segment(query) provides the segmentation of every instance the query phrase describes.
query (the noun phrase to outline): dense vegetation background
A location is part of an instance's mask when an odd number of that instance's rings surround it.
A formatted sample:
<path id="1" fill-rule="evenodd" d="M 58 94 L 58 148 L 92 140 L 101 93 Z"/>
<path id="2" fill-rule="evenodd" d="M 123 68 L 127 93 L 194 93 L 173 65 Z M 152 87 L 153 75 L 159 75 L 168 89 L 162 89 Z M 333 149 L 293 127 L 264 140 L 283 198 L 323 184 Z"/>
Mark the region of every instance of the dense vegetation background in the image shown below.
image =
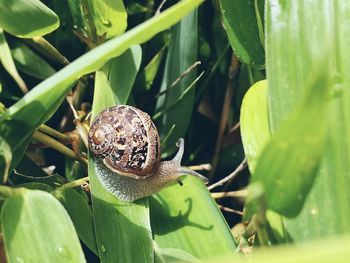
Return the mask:
<path id="1" fill-rule="evenodd" d="M 350 5 L 347 1 L 229 0 L 136 1 L 108 0 L 89 1 L 85 0 L 49 1 L 27 0 L 5 0 L 0 2 L 0 131 L 1 261 L 18 262 L 150 262 L 246 261 L 245 256 L 250 254 L 253 262 L 277 261 L 309 262 L 310 258 L 319 262 L 344 261 L 350 256 L 349 239 L 350 194 L 348 190 L 350 161 L 350 107 L 349 78 Z M 90 120 L 105 108 L 119 104 L 134 105 L 150 114 L 160 133 L 163 159 L 170 159 L 175 151 L 178 138 L 185 137 L 185 156 L 183 164 L 206 175 L 210 182 L 208 187 L 195 178 L 184 178 L 184 186 L 173 185 L 150 197 L 131 203 L 119 201 L 103 187 L 97 178 L 94 164 L 87 151 L 86 138 Z"/>

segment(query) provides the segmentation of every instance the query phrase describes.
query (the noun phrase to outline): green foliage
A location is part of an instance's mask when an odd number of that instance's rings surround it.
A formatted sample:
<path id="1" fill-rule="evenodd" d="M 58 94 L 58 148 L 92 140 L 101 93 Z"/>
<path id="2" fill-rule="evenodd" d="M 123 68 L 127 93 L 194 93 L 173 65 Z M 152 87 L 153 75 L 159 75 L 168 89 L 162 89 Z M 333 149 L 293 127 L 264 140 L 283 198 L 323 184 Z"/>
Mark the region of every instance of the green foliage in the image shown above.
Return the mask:
<path id="1" fill-rule="evenodd" d="M 196 76 L 195 70 L 186 76 L 181 82 L 174 85 L 173 82 L 197 60 L 197 44 L 198 40 L 196 28 L 197 28 L 197 12 L 192 12 L 172 29 L 172 39 L 169 46 L 165 65 L 163 77 L 160 89 L 161 92 L 168 91 L 165 95 L 160 96 L 157 101 L 156 111 L 161 112 L 167 109 L 161 116 L 157 116 L 157 122 L 162 123 L 159 130 L 161 138 L 164 138 L 170 131 L 174 124 L 173 120 L 180 115 L 184 118 L 179 118 L 167 139 L 166 143 L 162 145 L 162 155 L 166 156 L 174 152 L 177 140 L 185 135 L 191 119 L 191 114 L 194 102 L 195 94 L 194 86 L 176 105 L 177 99 L 181 96 L 194 80 Z"/>
<path id="2" fill-rule="evenodd" d="M 301 210 L 307 195 L 310 190 L 316 175 L 318 166 L 323 152 L 326 126 L 326 114 L 328 100 L 329 88 L 330 87 L 325 70 L 320 70 L 317 74 L 311 75 L 314 79 L 310 80 L 310 88 L 304 98 L 287 120 L 276 132 L 266 147 L 261 153 L 251 181 L 250 189 L 250 194 L 246 202 L 246 217 L 250 217 L 257 210 L 255 202 L 255 188 L 260 187 L 263 192 L 263 202 L 266 202 L 267 208 L 279 213 L 288 217 L 295 217 Z M 323 69 L 328 69 L 327 64 L 323 63 L 319 63 Z"/>
<path id="3" fill-rule="evenodd" d="M 285 230 L 289 238 L 297 242 L 343 233 L 349 233 L 350 227 L 347 222 L 350 215 L 350 194 L 345 186 L 350 179 L 349 174 L 345 171 L 349 170 L 349 139 L 346 135 L 349 128 L 349 104 L 350 94 L 346 88 L 350 80 L 347 72 L 350 68 L 349 62 L 346 58 L 349 52 L 348 43 L 349 39 L 350 3 L 343 1 L 328 5 L 327 1 L 310 2 L 288 1 L 283 1 L 277 5 L 269 2 L 266 12 L 267 54 L 269 58 L 267 65 L 267 73 L 269 77 L 269 94 L 270 124 L 273 131 L 277 130 L 295 106 L 302 98 L 308 88 L 308 79 L 313 77 L 322 72 L 328 78 L 330 94 L 328 100 L 326 114 L 327 131 L 324 151 L 322 153 L 319 172 L 301 212 L 296 219 L 284 220 Z M 328 67 L 320 62 L 319 57 L 326 58 L 329 63 Z M 307 23 L 312 23 L 312 27 L 305 27 Z M 283 22 L 283 26 L 279 26 Z M 320 112 L 324 110 L 320 108 Z"/>
<path id="4" fill-rule="evenodd" d="M 96 1 L 91 1 L 90 3 L 91 7 L 91 11 L 93 19 L 96 29 L 96 33 L 98 37 L 104 36 L 108 39 L 112 37 L 117 36 L 123 33 L 127 26 L 127 14 L 122 0 L 115 1 L 111 0 L 98 0 Z"/>
<path id="5" fill-rule="evenodd" d="M 28 260 L 35 262 L 61 262 L 65 261 L 74 262 L 85 262 L 84 256 L 72 222 L 62 205 L 51 195 L 42 191 L 34 190 L 28 190 L 19 188 L 15 190 L 14 195 L 8 198 L 4 203 L 1 214 L 2 230 L 8 260 L 12 262 L 22 262 Z M 4 192 L 3 185 L 0 192 Z"/>
<path id="6" fill-rule="evenodd" d="M 247 261 L 235 253 L 249 253 L 253 262 L 279 261 L 304 262 L 310 253 L 313 260 L 341 262 L 348 259 L 350 202 L 349 184 L 350 128 L 350 93 L 346 87 L 350 84 L 349 44 L 350 40 L 350 4 L 346 1 L 207 0 L 155 1 L 68 0 L 66 4 L 60 1 L 21 1 L 5 0 L 0 3 L 0 184 L 1 233 L 4 255 L 8 262 L 207 262 Z M 173 156 L 178 138 L 186 138 L 183 165 L 196 169 L 209 170 L 210 190 L 198 179 L 187 177 L 151 196 L 129 203 L 123 202 L 107 191 L 100 181 L 103 176 L 88 153 L 87 136 L 90 121 L 105 108 L 121 104 L 133 105 L 148 113 L 154 121 L 160 134 L 163 159 Z M 283 248 L 264 248 L 285 243 Z"/>
<path id="7" fill-rule="evenodd" d="M 243 2 L 238 0 L 219 0 L 222 17 L 231 46 L 237 56 L 242 62 L 254 67 L 264 67 L 265 63 L 264 44 L 264 35 L 262 25 L 263 25 L 264 1 L 260 0 L 248 0 Z"/>
<path id="8" fill-rule="evenodd" d="M 56 29 L 59 25 L 59 19 L 57 15 L 40 1 L 38 0 L 6 0 L 0 2 L 0 27 L 11 34 L 19 37 L 28 38 L 42 36 L 51 32 Z"/>
<path id="9" fill-rule="evenodd" d="M 263 80 L 256 83 L 248 90 L 242 102 L 240 118 L 241 132 L 242 139 L 246 157 L 248 164 L 250 172 L 254 174 L 257 162 L 262 152 L 266 145 L 269 141 L 271 136 L 270 133 L 268 121 L 267 92 L 267 81 Z"/>
<path id="10" fill-rule="evenodd" d="M 103 187 L 98 179 L 98 171 L 95 167 L 90 157 L 89 170 L 90 181 L 93 193 L 92 200 L 93 205 L 97 247 L 99 252 L 100 257 L 103 261 L 110 262 L 117 258 L 122 262 L 135 262 L 141 258 L 143 262 L 149 262 L 153 261 L 153 256 L 152 241 L 150 225 L 148 200 L 146 199 L 133 203 L 127 204 L 117 199 Z M 96 72 L 95 81 L 95 90 L 93 104 L 92 115 L 95 116 L 103 110 L 108 107 L 126 102 L 140 64 L 142 52 L 139 46 L 135 46 L 121 56 L 112 60 L 101 70 Z M 138 247 L 137 253 L 131 253 L 126 247 Z M 112 84 L 111 79 L 120 80 Z M 123 68 L 123 71 L 115 70 Z M 130 73 L 126 75 L 124 70 Z M 125 228 L 129 230 L 124 233 Z M 129 61 L 128 65 L 124 61 Z M 119 84 L 125 84 L 120 87 Z"/>

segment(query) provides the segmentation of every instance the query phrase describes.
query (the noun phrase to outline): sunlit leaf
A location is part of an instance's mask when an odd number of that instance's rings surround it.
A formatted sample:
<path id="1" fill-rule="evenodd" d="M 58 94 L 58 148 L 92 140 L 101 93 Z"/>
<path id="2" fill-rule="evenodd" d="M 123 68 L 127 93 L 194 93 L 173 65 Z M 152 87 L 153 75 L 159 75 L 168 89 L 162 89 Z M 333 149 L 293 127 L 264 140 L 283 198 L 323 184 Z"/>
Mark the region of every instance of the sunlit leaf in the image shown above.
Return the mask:
<path id="1" fill-rule="evenodd" d="M 347 87 L 350 85 L 350 62 L 347 58 L 349 54 L 350 28 L 350 1 L 273 1 L 269 0 L 266 11 L 267 53 L 267 68 L 269 91 L 269 108 L 271 128 L 276 131 L 300 99 L 306 88 L 305 84 L 312 73 L 317 70 L 323 72 L 323 65 L 319 63 L 318 57 L 326 57 L 331 63 L 331 69 L 323 73 L 332 81 L 332 96 L 329 100 L 329 106 L 327 112 L 327 120 L 328 134 L 318 176 L 307 199 L 303 209 L 297 218 L 290 220 L 285 220 L 284 225 L 291 240 L 296 242 L 350 231 L 348 221 L 350 214 L 350 193 L 346 186 L 350 180 L 349 174 L 350 164 L 350 140 L 347 134 L 350 129 L 350 93 Z M 331 40 L 332 44 L 325 51 L 324 44 Z"/>
<path id="2" fill-rule="evenodd" d="M 236 248 L 233 237 L 222 215 L 215 202 L 211 197 L 205 185 L 201 181 L 196 178 L 184 178 L 182 187 L 177 184 L 166 188 L 150 199 L 151 221 L 154 238 L 160 248 L 165 249 L 175 248 L 183 250 L 193 256 L 203 260 L 208 258 L 217 256 L 226 253 L 233 253 Z"/>
<path id="3" fill-rule="evenodd" d="M 92 13 L 93 18 L 97 33 L 98 36 L 106 36 L 107 39 L 122 34 L 125 30 L 127 26 L 127 14 L 124 5 L 123 0 L 95 0 L 90 2 Z"/>
<path id="4" fill-rule="evenodd" d="M 134 82 L 141 63 L 142 51 L 140 46 L 135 46 L 128 50 L 121 56 L 110 61 L 107 66 L 107 71 L 109 84 L 114 94 L 118 94 L 119 104 L 126 104 L 130 94 Z M 113 62 L 117 60 L 116 64 Z"/>
<path id="5" fill-rule="evenodd" d="M 301 210 L 314 181 L 321 157 L 323 153 L 326 130 L 326 116 L 330 87 L 328 77 L 326 73 L 329 67 L 326 62 L 319 62 L 320 70 L 313 74 L 310 74 L 310 78 L 307 91 L 299 104 L 287 120 L 276 132 L 261 154 L 255 169 L 250 185 L 250 196 L 246 203 L 246 217 L 251 216 L 253 212 L 257 212 L 259 206 L 266 202 L 266 207 L 288 217 L 295 217 Z M 261 189 L 263 196 L 258 197 L 263 200 L 256 200 L 253 196 L 256 194 L 255 189 Z"/>
<path id="6" fill-rule="evenodd" d="M 311 262 L 326 263 L 330 262 L 347 263 L 350 256 L 350 250 L 348 249 L 350 245 L 350 236 L 345 236 L 317 241 L 310 243 L 304 243 L 303 246 L 283 246 L 263 248 L 251 254 L 248 261 L 245 257 L 237 256 L 234 258 L 230 255 L 224 256 L 211 260 L 205 261 L 209 263 L 220 263 L 233 262 L 242 263 L 246 262 L 257 263 L 275 263 L 279 262 L 298 263 L 307 263 Z"/>
<path id="7" fill-rule="evenodd" d="M 93 213 L 95 225 L 97 247 L 99 255 L 102 261 L 108 262 L 112 262 L 117 258 L 122 262 L 153 262 L 153 253 L 151 232 L 149 218 L 149 208 L 147 199 L 140 200 L 135 203 L 126 203 L 119 200 L 104 187 L 99 180 L 103 175 L 99 175 L 92 158 L 89 158 L 89 176 L 91 185 L 92 195 Z M 95 116 L 107 107 L 113 106 L 126 102 L 135 79 L 136 74 L 139 68 L 142 54 L 139 46 L 136 46 L 119 57 L 110 61 L 106 69 L 96 72 L 92 117 Z M 130 70 L 131 74 L 127 74 L 123 71 L 114 70 L 110 72 L 114 79 L 119 79 L 125 86 L 119 86 L 119 82 L 115 83 L 110 83 L 107 72 L 112 69 L 119 69 L 127 65 L 126 70 Z M 110 87 L 113 84 L 114 90 Z"/>
<path id="8" fill-rule="evenodd" d="M 251 87 L 245 95 L 242 103 L 240 119 L 240 126 L 243 145 L 250 172 L 254 174 L 255 169 L 258 159 L 266 144 L 270 140 L 270 135 L 268 119 L 267 98 L 267 84 L 266 80 L 258 82 Z"/>
<path id="9" fill-rule="evenodd" d="M 75 190 L 71 188 L 65 187 L 57 189 L 54 193 L 55 197 L 61 202 L 67 211 L 76 229 L 77 233 L 79 237 L 93 252 L 97 254 L 97 248 L 95 236 L 92 211 L 88 203 L 86 198 L 85 198 Z"/>
<path id="10" fill-rule="evenodd" d="M 59 25 L 59 19 L 57 15 L 40 1 L 38 0 L 4 0 L 0 2 L 0 27 L 11 34 L 21 37 L 29 38 L 37 36 L 41 36 L 51 32 L 56 29 Z"/>
<path id="11" fill-rule="evenodd" d="M 67 213 L 61 204 L 51 195 L 45 192 L 36 190 L 26 190 L 24 188 L 16 190 L 15 195 L 6 200 L 1 213 L 2 230 L 7 257 L 9 262 L 85 262 L 85 258 L 73 225 Z"/>

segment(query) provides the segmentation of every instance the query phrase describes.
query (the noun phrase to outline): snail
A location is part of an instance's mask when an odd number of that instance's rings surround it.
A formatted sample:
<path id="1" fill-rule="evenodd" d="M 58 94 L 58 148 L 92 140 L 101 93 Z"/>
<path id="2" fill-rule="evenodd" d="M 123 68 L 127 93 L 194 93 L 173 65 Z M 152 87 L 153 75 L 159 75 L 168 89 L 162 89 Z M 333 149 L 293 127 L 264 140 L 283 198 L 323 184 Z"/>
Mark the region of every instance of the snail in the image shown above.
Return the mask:
<path id="1" fill-rule="evenodd" d="M 121 200 L 131 202 L 144 197 L 152 195 L 171 183 L 179 182 L 181 176 L 186 175 L 191 175 L 201 179 L 207 184 L 207 178 L 196 172 L 181 166 L 181 161 L 184 150 L 184 141 L 182 138 L 178 140 L 177 145 L 179 149 L 174 158 L 169 161 L 160 161 L 161 152 L 159 134 L 153 122 L 148 114 L 134 107 L 126 105 L 121 105 L 108 108 L 101 112 L 93 121 L 90 128 L 88 136 L 88 141 L 89 149 L 94 161 L 98 178 L 107 190 Z"/>

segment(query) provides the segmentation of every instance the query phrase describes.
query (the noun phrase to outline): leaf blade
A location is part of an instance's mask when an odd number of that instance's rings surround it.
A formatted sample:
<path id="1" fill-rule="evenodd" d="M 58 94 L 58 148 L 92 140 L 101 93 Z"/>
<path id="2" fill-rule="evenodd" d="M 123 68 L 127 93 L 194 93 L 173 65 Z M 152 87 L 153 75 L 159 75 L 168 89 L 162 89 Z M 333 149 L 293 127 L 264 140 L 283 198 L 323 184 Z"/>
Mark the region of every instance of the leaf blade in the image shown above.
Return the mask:
<path id="1" fill-rule="evenodd" d="M 250 172 L 254 174 L 257 162 L 266 144 L 269 140 L 271 136 L 268 123 L 267 94 L 267 81 L 263 80 L 256 83 L 252 86 L 244 96 L 241 108 L 240 122 L 240 126 L 243 145 L 249 168 Z"/>
<path id="2" fill-rule="evenodd" d="M 249 196 L 246 203 L 246 211 L 245 216 L 249 217 L 258 210 L 259 201 L 255 200 L 255 187 L 261 188 L 267 208 L 288 217 L 296 217 L 302 208 L 316 176 L 319 163 L 322 156 L 326 134 L 326 112 L 328 99 L 328 95 L 330 90 L 329 80 L 326 73 L 329 68 L 326 62 L 318 62 L 323 69 L 311 75 L 310 80 L 309 89 L 290 116 L 276 132 L 261 154 L 249 187 Z"/>
<path id="3" fill-rule="evenodd" d="M 48 193 L 36 190 L 30 190 L 20 189 L 17 194 L 6 200 L 1 213 L 2 228 L 8 261 L 31 261 L 38 262 L 42 261 L 49 262 L 61 262 L 65 260 L 72 262 L 85 262 L 85 258 L 73 225 L 68 215 L 61 204 Z"/>
<path id="4" fill-rule="evenodd" d="M 18 37 L 29 38 L 40 36 L 44 35 L 51 32 L 56 29 L 59 25 L 59 19 L 57 15 L 40 1 L 36 0 L 9 0 L 7 1 L 1 1 L 0 6 L 0 13 L 2 14 L 0 18 L 0 26 L 6 31 Z M 29 24 L 28 21 L 32 21 Z"/>
<path id="5" fill-rule="evenodd" d="M 98 178 L 104 175 L 98 175 L 99 171 L 95 166 L 92 158 L 89 158 L 89 175 L 92 193 L 92 203 L 93 207 L 97 247 L 101 260 L 107 262 L 111 262 L 117 258 L 122 262 L 134 262 L 139 260 L 143 262 L 153 262 L 153 257 L 152 238 L 149 217 L 148 200 L 144 199 L 140 200 L 135 203 L 126 203 L 119 200 L 106 189 L 101 183 Z M 134 82 L 141 60 L 141 50 L 139 46 L 134 46 L 131 51 L 127 51 L 121 56 L 110 61 L 105 70 L 96 72 L 95 90 L 92 115 L 93 118 L 105 108 L 123 103 L 127 100 Z M 125 74 L 124 71 L 114 70 L 111 72 L 113 77 L 109 79 L 106 73 L 112 69 L 119 69 L 128 65 L 128 70 L 132 74 Z M 112 78 L 122 80 L 123 86 L 118 82 L 113 84 L 113 89 L 108 83 L 113 83 Z M 132 253 L 129 251 L 137 251 Z M 109 226 L 107 229 L 106 224 Z"/>
<path id="6" fill-rule="evenodd" d="M 269 77 L 269 93 L 270 123 L 273 130 L 277 128 L 289 113 L 305 88 L 305 79 L 311 70 L 319 67 L 317 58 L 321 56 L 327 56 L 332 63 L 330 71 L 326 73 L 331 80 L 333 95 L 330 100 L 327 119 L 328 125 L 328 133 L 325 151 L 317 179 L 299 216 L 294 219 L 284 219 L 286 230 L 292 240 L 296 242 L 342 233 L 348 233 L 350 229 L 346 222 L 350 214 L 348 203 L 350 202 L 350 194 L 344 186 L 349 179 L 349 175 L 345 172 L 349 169 L 349 154 L 350 146 L 348 138 L 344 135 L 349 128 L 348 104 L 350 99 L 349 92 L 344 87 L 348 86 L 350 82 L 347 72 L 350 67 L 349 63 L 345 58 L 349 52 L 348 46 L 349 36 L 349 19 L 348 14 L 350 7 L 348 2 L 331 2 L 326 1 L 308 2 L 268 1 L 266 19 L 267 41 L 267 73 Z M 322 43 L 328 42 L 332 38 L 330 49 L 325 51 L 322 47 Z M 277 58 L 285 57 L 282 64 Z M 314 25 L 310 28 L 306 27 L 310 22 Z M 288 55 L 285 49 L 288 42 Z M 320 227 L 325 224 L 328 227 Z"/>
<path id="7" fill-rule="evenodd" d="M 260 68 L 264 67 L 265 61 L 263 42 L 260 38 L 260 34 L 257 19 L 261 18 L 255 14 L 263 13 L 264 1 L 258 1 L 258 10 L 255 10 L 255 0 L 248 0 L 243 2 L 238 0 L 220 0 L 220 7 L 224 25 L 232 48 L 236 55 L 242 62 L 254 67 Z"/>

